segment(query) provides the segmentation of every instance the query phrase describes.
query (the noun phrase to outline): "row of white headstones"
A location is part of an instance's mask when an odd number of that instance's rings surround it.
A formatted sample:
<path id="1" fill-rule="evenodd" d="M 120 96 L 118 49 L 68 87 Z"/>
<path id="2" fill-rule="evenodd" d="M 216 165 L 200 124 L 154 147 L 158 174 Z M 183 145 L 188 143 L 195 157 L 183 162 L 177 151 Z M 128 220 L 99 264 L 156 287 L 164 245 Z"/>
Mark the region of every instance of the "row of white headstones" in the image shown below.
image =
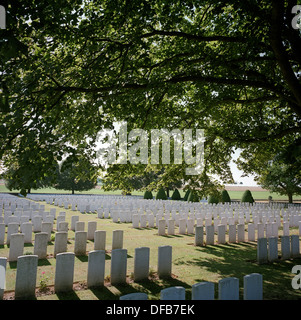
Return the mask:
<path id="1" fill-rule="evenodd" d="M 45 219 L 49 214 L 45 214 L 43 205 L 32 202 L 28 203 L 26 199 L 22 199 L 22 201 L 18 203 L 17 202 L 19 201 L 15 201 L 16 207 L 14 208 L 13 209 L 14 205 L 12 205 L 13 201 L 12 201 L 8 204 L 7 202 L 3 202 L 4 214 L 4 219 L 5 217 L 5 212 L 13 211 L 11 210 L 14 209 L 14 216 L 22 218 L 22 216 L 25 212 L 30 213 L 30 219 L 32 216 L 34 220 L 35 217 L 34 212 L 36 212 L 32 210 L 39 210 L 39 214 L 43 212 L 42 216 L 45 215 Z M 183 209 L 183 205 L 178 206 L 179 213 L 177 213 L 170 203 L 166 202 L 167 203 L 161 202 L 158 206 L 154 205 L 153 208 L 152 208 L 152 204 L 146 205 L 143 209 L 149 213 L 153 214 L 156 213 L 156 216 L 160 217 L 160 210 L 165 209 L 166 209 L 167 214 L 169 209 L 170 210 L 169 212 L 172 217 L 172 214 L 177 215 L 186 214 L 184 213 L 179 210 Z M 123 210 L 116 210 L 116 203 L 120 204 L 121 200 L 116 197 L 115 202 L 115 206 L 109 205 L 102 205 L 98 213 L 98 217 L 103 218 L 105 217 L 105 212 L 109 212 L 110 215 L 114 215 L 114 210 L 122 214 Z M 200 214 L 204 213 L 204 218 L 209 220 L 209 217 L 207 217 L 207 214 L 212 217 L 219 214 L 222 216 L 222 211 L 220 207 L 217 206 L 215 207 L 210 208 L 204 212 L 199 212 L 199 215 Z M 281 212 L 283 217 L 288 216 L 290 217 L 289 221 L 294 221 L 294 218 L 296 221 L 296 216 L 299 216 L 299 213 L 294 209 L 296 208 L 290 208 L 289 212 L 285 211 Z M 193 215 L 198 214 L 198 210 L 200 209 L 200 204 L 194 205 L 196 204 L 188 204 L 189 210 L 189 214 Z M 279 208 L 273 211 L 274 210 L 267 210 L 266 206 L 265 205 L 265 210 L 269 213 L 268 217 L 269 219 L 273 217 L 275 213 L 279 212 L 280 214 L 282 207 L 279 211 Z M 213 230 L 213 236 L 214 234 L 214 225 L 206 225 L 206 219 L 205 221 L 207 239 L 208 237 L 208 230 L 211 230 L 211 235 Z M 142 211 L 140 205 L 137 211 L 139 218 L 139 222 L 141 217 L 146 216 L 146 213 L 141 214 Z M 173 219 L 158 219 L 157 218 L 159 230 L 160 228 L 160 221 L 168 222 L 169 221 Z M 254 216 L 264 217 L 264 215 L 262 214 L 258 214 L 258 212 L 263 212 L 259 210 L 257 210 L 257 216 L 256 214 L 256 210 L 253 211 Z M 223 230 L 225 226 L 225 225 L 218 224 L 218 226 L 217 230 Z M 242 218 L 242 214 L 239 210 L 242 208 L 236 208 L 238 212 L 238 218 Z M 196 234 L 195 240 L 196 239 L 201 237 L 199 236 L 201 231 L 197 232 L 196 230 L 195 234 Z M 195 230 L 199 229 L 200 230 L 204 228 L 200 226 L 196 226 Z M 60 233 L 61 234 L 66 234 L 66 232 L 58 232 L 57 235 Z M 201 206 L 202 208 L 206 208 L 205 207 L 202 203 Z M 244 209 L 251 209 L 247 207 L 245 207 L 244 205 Z M 134 214 L 130 216 L 135 218 L 135 214 Z M 186 222 L 193 219 L 186 219 Z M 61 240 L 56 242 L 62 242 L 66 242 Z M 112 199 L 106 199 L 111 202 Z M 228 212 L 231 211 L 231 205 L 230 207 L 229 205 L 230 209 Z M 134 201 L 134 205 L 138 203 Z M 234 222 L 235 220 L 235 212 L 234 214 Z M 61 224 L 65 221 L 60 221 Z M 80 234 L 81 231 L 76 231 Z M 85 240 L 85 237 L 80 238 Z M 82 243 L 87 241 L 80 241 Z M 238 226 L 242 225 L 243 224 L 238 224 Z M 196 218 L 200 220 L 200 217 Z M 9 226 L 12 223 L 8 223 Z M 61 217 L 59 215 L 57 218 Z M 164 224 L 161 222 L 162 226 Z M 12 233 L 11 235 L 16 235 Z M 185 220 L 183 219 L 178 219 L 181 220 Z M 233 207 L 237 207 L 239 206 L 235 206 Z M 224 218 L 226 217 L 222 217 L 220 218 Z M 212 224 L 212 220 L 211 218 L 211 222 Z M 80 222 L 76 222 L 76 224 L 78 223 Z M 21 236 L 22 238 L 22 234 L 20 234 Z M 120 250 L 124 250 L 126 249 L 122 249 Z M 154 210 L 149 209 L 151 208 Z M 22 208 L 23 210 L 20 209 Z M 223 211 L 226 212 L 228 211 Z M 215 219 L 217 218 L 216 216 Z M 208 243 L 208 238 L 207 241 Z M 118 250 L 120 249 L 115 249 Z M 19 255 L 18 258 L 20 257 Z"/>
<path id="2" fill-rule="evenodd" d="M 37 255 L 18 256 L 15 286 L 15 299 L 26 299 L 35 297 L 37 276 L 38 259 Z M 54 288 L 56 293 L 67 292 L 73 290 L 74 266 L 75 254 L 70 252 L 58 253 L 56 257 L 55 277 Z M 105 262 L 105 250 L 89 251 L 88 261 L 87 282 L 88 288 L 100 286 L 104 286 Z M 127 249 L 116 249 L 112 250 L 111 261 L 111 284 L 115 285 L 126 283 L 127 261 Z M 256 273 L 244 276 L 244 294 L 243 298 L 246 300 L 261 300 L 263 297 L 263 282 L 262 275 Z M 223 279 L 218 282 L 218 300 L 239 300 L 239 279 L 234 277 L 229 277 Z M 135 281 L 140 281 L 146 279 L 148 274 L 149 248 L 136 248 L 135 253 L 135 258 L 134 277 Z M 172 248 L 169 246 L 162 246 L 158 248 L 158 273 L 159 277 L 171 277 L 171 264 Z M 214 300 L 215 296 L 215 284 L 211 282 L 202 282 L 192 285 L 192 300 Z M 161 290 L 160 295 L 160 300 L 185 300 L 185 287 L 177 286 L 179 287 L 171 287 Z M 0 256 L 0 299 L 2 299 L 4 294 L 5 276 L 7 259 Z M 144 293 L 136 293 L 120 296 L 120 300 L 147 300 L 148 296 Z"/>

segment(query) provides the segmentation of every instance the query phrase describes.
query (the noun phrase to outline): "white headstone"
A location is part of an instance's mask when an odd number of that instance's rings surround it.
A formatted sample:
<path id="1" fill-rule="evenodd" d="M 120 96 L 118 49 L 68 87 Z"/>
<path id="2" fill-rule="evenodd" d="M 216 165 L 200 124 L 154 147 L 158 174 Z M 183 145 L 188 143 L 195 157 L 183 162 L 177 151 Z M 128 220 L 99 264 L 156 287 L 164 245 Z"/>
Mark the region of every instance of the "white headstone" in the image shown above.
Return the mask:
<path id="1" fill-rule="evenodd" d="M 9 251 L 9 258 L 8 258 L 10 262 L 15 261 L 17 261 L 18 257 L 23 255 L 24 245 L 24 234 L 22 233 L 14 233 L 16 234 L 11 234 L 10 244 Z"/>
<path id="2" fill-rule="evenodd" d="M 154 228 L 154 222 L 155 218 L 154 220 L 154 215 L 152 214 L 148 214 L 148 227 L 150 228 Z"/>
<path id="3" fill-rule="evenodd" d="M 236 225 L 234 224 L 230 224 L 229 227 L 229 242 L 231 243 L 235 243 L 236 241 Z"/>
<path id="4" fill-rule="evenodd" d="M 77 221 L 75 224 L 75 231 L 85 231 L 85 222 L 81 221 Z"/>
<path id="5" fill-rule="evenodd" d="M 256 273 L 252 273 L 252 274 L 244 276 L 244 300 L 262 300 L 263 298 L 263 278 L 261 274 Z"/>
<path id="6" fill-rule="evenodd" d="M 185 218 L 183 219 L 179 219 L 179 234 L 186 234 L 186 225 L 187 223 Z"/>
<path id="7" fill-rule="evenodd" d="M 51 235 L 52 227 L 52 223 L 50 222 L 42 222 L 41 232 L 43 233 L 47 233 L 47 242 L 51 241 Z"/>
<path id="8" fill-rule="evenodd" d="M 67 251 L 67 250 L 68 232 L 56 232 L 55 235 L 54 252 L 54 256 L 55 258 L 58 253 L 62 253 Z"/>
<path id="9" fill-rule="evenodd" d="M 19 256 L 17 260 L 17 267 L 15 287 L 15 299 L 26 299 L 35 297 L 35 292 L 37 273 L 38 259 L 38 255 L 26 255 L 22 256 Z"/>
<path id="10" fill-rule="evenodd" d="M 206 226 L 206 245 L 214 245 L 214 227 L 213 225 L 210 225 Z"/>
<path id="11" fill-rule="evenodd" d="M 79 216 L 76 215 L 72 215 L 74 216 L 71 216 L 71 230 L 74 231 L 75 231 L 76 222 L 80 221 L 79 220 Z"/>
<path id="12" fill-rule="evenodd" d="M 169 219 L 168 222 L 168 226 L 167 231 L 168 235 L 174 235 L 175 233 L 175 220 L 173 219 Z"/>
<path id="13" fill-rule="evenodd" d="M 127 295 L 120 296 L 119 300 L 148 300 L 148 297 L 146 293 L 136 292 L 135 293 L 125 294 Z"/>
<path id="14" fill-rule="evenodd" d="M 127 260 L 127 250 L 125 249 L 113 249 L 111 253 L 111 275 L 110 273 L 111 279 L 111 284 L 113 285 L 126 283 Z"/>
<path id="15" fill-rule="evenodd" d="M 5 257 L 0 257 L 0 301 L 1 299 L 2 301 L 5 288 L 6 280 L 6 270 L 7 258 Z"/>
<path id="16" fill-rule="evenodd" d="M 160 295 L 160 300 L 185 300 L 185 288 L 181 286 L 174 286 L 176 287 L 171 287 L 161 290 Z"/>
<path id="17" fill-rule="evenodd" d="M 264 263 L 266 263 L 268 258 L 267 247 L 267 239 L 265 238 L 258 238 L 257 243 L 257 260 L 259 264 Z"/>
<path id="18" fill-rule="evenodd" d="M 278 238 L 274 237 L 270 237 L 269 239 L 268 237 L 268 261 L 272 262 L 277 260 L 278 258 Z"/>
<path id="19" fill-rule="evenodd" d="M 93 250 L 95 251 L 90 251 L 88 257 L 88 267 L 87 280 L 87 284 L 88 288 L 93 287 L 99 286 L 103 286 L 104 285 L 105 265 L 105 251 L 103 250 Z"/>
<path id="20" fill-rule="evenodd" d="M 172 265 L 172 247 L 167 245 L 165 246 L 159 246 L 158 249 L 158 275 L 160 278 L 165 277 L 171 277 Z"/>
<path id="21" fill-rule="evenodd" d="M 147 247 L 141 247 L 135 249 L 134 268 L 134 281 L 148 280 L 149 268 L 149 263 L 150 249 Z"/>
<path id="22" fill-rule="evenodd" d="M 299 235 L 291 235 L 291 257 L 294 258 L 298 257 L 300 256 L 299 239 Z"/>
<path id="23" fill-rule="evenodd" d="M 289 232 L 290 234 L 289 229 L 289 222 L 283 222 L 283 236 L 289 236 L 290 235 Z"/>
<path id="24" fill-rule="evenodd" d="M 87 239 L 88 240 L 94 240 L 94 234 L 97 228 L 97 222 L 95 221 L 89 221 L 88 224 Z"/>
<path id="25" fill-rule="evenodd" d="M 94 236 L 94 250 L 105 250 L 106 244 L 106 231 L 102 230 L 96 230 Z"/>
<path id="26" fill-rule="evenodd" d="M 19 229 L 19 224 L 17 223 L 8 223 L 7 232 L 7 238 L 6 243 L 9 244 L 10 244 L 11 235 L 14 234 L 18 233 Z"/>
<path id="27" fill-rule="evenodd" d="M 45 232 L 41 232 L 43 233 L 37 233 L 35 234 L 34 247 L 34 255 L 37 255 L 39 259 L 45 259 L 47 256 L 47 252 L 48 234 Z"/>
<path id="28" fill-rule="evenodd" d="M 24 243 L 32 243 L 32 223 L 30 222 L 26 222 L 21 225 L 21 231 L 24 235 Z"/>
<path id="29" fill-rule="evenodd" d="M 186 223 L 187 225 L 187 234 L 193 234 L 194 232 L 194 219 L 188 219 Z"/>
<path id="30" fill-rule="evenodd" d="M 139 228 L 139 215 L 137 214 L 133 214 L 132 217 L 132 224 L 133 228 Z"/>
<path id="31" fill-rule="evenodd" d="M 218 244 L 225 244 L 226 240 L 225 238 L 225 234 L 226 230 L 225 225 L 221 224 L 219 224 L 217 228 L 218 232 Z"/>
<path id="32" fill-rule="evenodd" d="M 161 236 L 165 236 L 166 234 L 165 229 L 166 225 L 166 221 L 164 219 L 160 219 L 158 222 L 158 235 Z"/>
<path id="33" fill-rule="evenodd" d="M 0 245 L 4 245 L 5 237 L 5 225 L 4 223 L 0 223 Z"/>
<path id="34" fill-rule="evenodd" d="M 210 282 L 201 282 L 192 285 L 192 295 L 191 299 L 194 300 L 214 300 L 214 283 Z"/>
<path id="35" fill-rule="evenodd" d="M 75 255 L 77 256 L 84 255 L 86 254 L 87 240 L 87 232 L 85 231 L 76 231 L 75 234 L 74 251 Z"/>
<path id="36" fill-rule="evenodd" d="M 141 216 L 140 214 L 140 227 L 142 228 L 146 228 L 147 224 L 147 216 L 146 214 L 142 214 Z"/>
<path id="37" fill-rule="evenodd" d="M 278 231 L 279 231 L 278 228 L 278 223 L 276 222 L 272 222 L 272 235 L 273 237 L 277 237 L 277 239 L 279 234 Z"/>
<path id="38" fill-rule="evenodd" d="M 70 291 L 73 289 L 74 267 L 74 263 L 75 257 L 74 253 L 70 252 L 66 252 L 62 253 L 57 253 L 56 257 L 55 280 L 54 285 L 55 292 L 65 292 Z"/>
<path id="39" fill-rule="evenodd" d="M 249 223 L 248 226 L 248 241 L 255 241 L 255 225 L 253 223 Z"/>
<path id="40" fill-rule="evenodd" d="M 223 279 L 218 282 L 218 296 L 219 300 L 239 300 L 239 282 L 238 278 L 233 277 L 229 277 Z"/>
<path id="41" fill-rule="evenodd" d="M 245 228 L 244 224 L 238 224 L 237 227 L 237 242 L 244 242 L 245 240 Z"/>
<path id="42" fill-rule="evenodd" d="M 264 238 L 264 224 L 260 223 L 258 224 L 257 225 L 257 233 L 258 231 L 257 238 L 259 238 L 257 239 Z"/>
<path id="43" fill-rule="evenodd" d="M 199 226 L 196 226 L 195 229 L 195 238 L 194 245 L 197 246 L 203 246 L 204 244 L 204 230 L 203 225 Z"/>
<path id="44" fill-rule="evenodd" d="M 286 259 L 290 259 L 291 255 L 290 241 L 290 237 L 288 236 L 282 236 L 281 239 L 281 255 L 282 253 L 281 259 L 286 260 Z"/>
<path id="45" fill-rule="evenodd" d="M 60 221 L 59 223 L 58 221 L 58 229 L 57 227 L 58 232 L 68 232 L 68 222 L 64 221 Z"/>
<path id="46" fill-rule="evenodd" d="M 113 231 L 112 242 L 112 250 L 117 249 L 122 249 L 123 247 L 123 230 L 115 230 Z"/>
<path id="47" fill-rule="evenodd" d="M 35 215 L 37 216 L 34 216 L 32 220 L 33 226 L 33 232 L 41 232 L 42 222 L 42 217 L 39 215 Z"/>

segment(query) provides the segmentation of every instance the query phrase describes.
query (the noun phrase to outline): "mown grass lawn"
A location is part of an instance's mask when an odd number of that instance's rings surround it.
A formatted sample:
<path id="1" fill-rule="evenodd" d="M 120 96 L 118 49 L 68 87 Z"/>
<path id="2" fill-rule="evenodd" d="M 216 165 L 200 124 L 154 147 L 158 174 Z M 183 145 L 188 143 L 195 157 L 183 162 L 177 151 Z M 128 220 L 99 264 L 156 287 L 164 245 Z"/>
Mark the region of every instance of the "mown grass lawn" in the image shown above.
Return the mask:
<path id="1" fill-rule="evenodd" d="M 111 219 L 98 219 L 94 213 L 81 213 L 56 207 L 43 202 L 46 210 L 57 208 L 57 212 L 66 211 L 66 220 L 71 226 L 71 215 L 79 215 L 79 220 L 86 222 L 85 230 L 87 230 L 87 221 L 97 220 L 97 230 L 105 230 L 107 235 L 106 240 L 106 264 L 105 277 L 109 280 L 112 237 L 113 230 L 119 229 L 124 230 L 124 243 L 123 247 L 127 249 L 128 258 L 127 265 L 128 285 L 111 286 L 109 281 L 104 287 L 91 289 L 86 289 L 88 255 L 75 257 L 74 281 L 81 290 L 77 290 L 64 294 L 52 294 L 37 296 L 37 300 L 60 300 L 64 299 L 71 300 L 77 299 L 84 300 L 96 300 L 119 299 L 119 295 L 135 292 L 145 292 L 149 295 L 149 299 L 159 299 L 160 291 L 164 288 L 177 285 L 185 286 L 187 299 L 191 298 L 191 286 L 195 283 L 203 281 L 211 281 L 215 283 L 217 299 L 217 284 L 220 279 L 227 277 L 238 277 L 240 284 L 240 298 L 243 299 L 243 277 L 248 274 L 257 272 L 262 274 L 264 282 L 263 287 L 264 299 L 301 299 L 301 290 L 294 290 L 291 285 L 291 280 L 295 275 L 290 272 L 293 266 L 301 263 L 301 259 L 282 261 L 261 265 L 256 264 L 256 242 L 232 243 L 199 247 L 194 246 L 194 235 L 179 235 L 177 227 L 175 236 L 158 236 L 156 228 L 146 229 L 133 229 L 131 223 L 113 223 Z M 150 267 L 151 273 L 155 273 L 157 269 L 157 261 L 158 247 L 164 245 L 172 245 L 172 268 L 173 278 L 161 280 L 155 277 L 151 280 L 135 284 L 131 279 L 134 267 L 135 248 L 145 246 L 150 248 Z M 48 244 L 48 258 L 39 261 L 36 286 L 39 287 L 43 272 L 47 278 L 49 287 L 54 284 L 55 265 L 56 260 L 52 256 L 54 245 L 54 240 Z M 14 289 L 16 274 L 16 262 L 7 264 L 6 285 L 5 294 Z M 74 231 L 68 231 L 68 252 L 74 252 Z M 0 256 L 8 257 L 8 248 L 6 244 L 0 247 Z M 24 254 L 33 253 L 33 245 L 25 245 Z M 87 253 L 95 248 L 93 241 L 87 241 Z M 294 228 L 292 232 L 298 235 L 298 229 Z"/>
<path id="2" fill-rule="evenodd" d="M 276 201 L 289 201 L 287 196 L 280 195 L 276 193 L 271 193 L 268 191 L 252 191 L 253 198 L 258 201 L 261 200 L 267 201 L 269 196 L 272 196 L 272 199 Z M 100 188 L 96 188 L 88 191 L 76 192 L 74 194 L 92 194 L 99 195 L 97 194 L 110 195 L 122 195 L 122 190 L 110 191 L 104 191 Z M 54 188 L 42 188 L 44 189 L 32 190 L 31 189 L 31 193 L 40 193 L 61 194 L 71 194 L 71 192 L 67 190 L 58 190 Z M 231 200 L 241 200 L 244 191 L 239 191 L 229 190 L 228 192 L 230 196 Z M 10 192 L 19 194 L 20 190 L 14 190 L 10 191 L 2 184 L 0 184 L 0 192 L 8 193 Z M 133 191 L 131 195 L 143 196 L 145 192 L 139 191 Z M 295 201 L 301 201 L 301 196 L 294 196 L 293 199 Z M 182 199 L 186 193 L 181 190 L 179 190 Z M 153 191 L 153 196 L 157 195 Z M 170 191 L 170 196 L 172 195 L 172 191 Z M 248 187 L 245 188 L 248 189 Z"/>

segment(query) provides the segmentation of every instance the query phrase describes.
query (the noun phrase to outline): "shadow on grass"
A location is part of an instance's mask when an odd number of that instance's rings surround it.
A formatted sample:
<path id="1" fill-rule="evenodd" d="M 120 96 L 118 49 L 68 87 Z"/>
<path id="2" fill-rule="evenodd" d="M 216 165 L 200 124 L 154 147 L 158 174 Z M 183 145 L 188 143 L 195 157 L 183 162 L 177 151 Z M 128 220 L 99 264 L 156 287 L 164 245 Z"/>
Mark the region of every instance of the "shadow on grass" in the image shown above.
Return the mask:
<path id="1" fill-rule="evenodd" d="M 51 265 L 51 264 L 48 259 L 39 259 L 38 262 L 38 266 L 44 266 Z"/>
<path id="2" fill-rule="evenodd" d="M 119 297 L 115 295 L 105 286 L 100 286 L 102 287 L 91 287 L 89 288 L 94 295 L 100 300 L 118 300 L 119 298 Z"/>
<path id="3" fill-rule="evenodd" d="M 185 236 L 181 235 L 179 235 L 173 234 L 175 235 L 164 235 L 161 237 L 170 238 L 182 238 Z"/>
<path id="4" fill-rule="evenodd" d="M 59 300 L 80 300 L 80 299 L 76 293 L 75 291 L 71 290 L 72 291 L 64 292 L 57 292 L 56 294 Z"/>
<path id="5" fill-rule="evenodd" d="M 88 255 L 76 255 L 75 257 L 81 261 L 82 262 L 88 262 Z"/>
<path id="6" fill-rule="evenodd" d="M 206 256 L 202 255 L 189 260 L 181 260 L 176 262 L 177 265 L 194 265 L 218 275 L 222 278 L 231 277 L 235 277 L 239 279 L 240 283 L 240 295 L 243 296 L 243 277 L 252 273 L 260 273 L 263 277 L 263 293 L 264 299 L 301 299 L 301 294 L 300 290 L 294 290 L 291 285 L 291 281 L 294 276 L 291 272 L 293 266 L 301 263 L 301 258 L 282 261 L 280 259 L 272 263 L 262 264 L 257 264 L 257 244 L 254 242 L 242 242 L 240 243 L 231 243 L 215 245 L 211 245 L 202 247 L 196 247 L 196 251 L 200 253 L 206 253 Z M 194 279 L 195 283 L 205 281 L 205 280 L 201 278 Z"/>
<path id="7" fill-rule="evenodd" d="M 10 270 L 11 269 L 16 269 L 17 267 L 17 261 L 9 261 Z"/>

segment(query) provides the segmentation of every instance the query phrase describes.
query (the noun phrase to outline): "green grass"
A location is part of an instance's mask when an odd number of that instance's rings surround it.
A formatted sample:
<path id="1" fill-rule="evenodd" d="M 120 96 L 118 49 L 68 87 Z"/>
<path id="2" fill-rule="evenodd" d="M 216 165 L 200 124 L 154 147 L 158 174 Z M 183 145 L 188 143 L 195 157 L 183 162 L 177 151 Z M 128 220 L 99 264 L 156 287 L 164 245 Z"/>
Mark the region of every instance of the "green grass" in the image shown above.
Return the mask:
<path id="1" fill-rule="evenodd" d="M 255 201 L 267 200 L 270 195 L 274 201 L 288 201 L 288 197 L 280 195 L 276 193 L 271 193 L 268 191 L 253 191 L 252 194 Z M 121 195 L 121 190 L 111 191 L 104 191 L 101 189 L 92 189 L 88 191 L 79 192 L 75 192 L 75 194 L 93 194 L 114 195 Z M 42 188 L 44 189 L 31 190 L 32 193 L 52 193 L 71 194 L 71 192 L 66 190 L 58 190 L 54 188 Z M 241 200 L 242 195 L 244 191 L 228 191 L 230 196 L 231 200 Z M 19 193 L 20 190 L 15 190 L 9 191 L 5 186 L 0 184 L 0 192 L 8 193 L 7 192 Z M 145 192 L 139 191 L 133 191 L 131 195 L 136 195 L 143 196 Z M 301 201 L 301 196 L 294 196 L 293 199 L 295 201 Z M 182 198 L 184 197 L 185 192 L 179 190 Z M 156 192 L 153 192 L 153 196 L 155 196 Z M 170 196 L 172 195 L 172 191 L 170 191 Z"/>
<path id="2" fill-rule="evenodd" d="M 251 192 L 254 199 L 255 200 L 259 201 L 260 200 L 268 200 L 268 196 L 272 196 L 272 200 L 281 201 L 288 201 L 288 197 L 284 195 L 280 195 L 276 193 L 272 193 L 268 191 L 253 191 Z M 241 200 L 242 196 L 242 195 L 244 191 L 228 191 L 231 200 Z M 293 199 L 295 201 L 301 201 L 301 197 L 300 195 L 298 196 L 294 196 Z"/>
<path id="3" fill-rule="evenodd" d="M 106 230 L 106 257 L 105 276 L 109 276 L 110 271 L 112 236 L 113 230 L 119 229 L 124 230 L 124 246 L 127 250 L 128 257 L 127 262 L 127 272 L 128 278 L 133 273 L 134 265 L 135 248 L 145 246 L 150 248 L 150 269 L 157 271 L 157 263 L 158 247 L 164 245 L 172 245 L 172 267 L 173 279 L 156 279 L 138 283 L 132 281 L 125 285 L 113 286 L 109 284 L 104 287 L 91 289 L 77 290 L 64 294 L 53 294 L 37 297 L 38 300 L 72 300 L 76 299 L 85 300 L 94 300 L 119 299 L 120 295 L 135 292 L 146 292 L 150 299 L 159 299 L 160 291 L 164 288 L 179 285 L 185 287 L 187 299 L 191 298 L 191 286 L 195 283 L 203 281 L 211 281 L 215 283 L 217 299 L 217 284 L 220 279 L 227 277 L 238 277 L 240 285 L 240 298 L 243 298 L 243 276 L 255 272 L 263 274 L 263 281 L 264 299 L 301 299 L 301 290 L 294 290 L 291 286 L 291 281 L 294 276 L 291 272 L 292 267 L 297 264 L 301 264 L 301 259 L 282 261 L 261 265 L 256 264 L 256 242 L 234 243 L 229 243 L 222 245 L 215 245 L 200 247 L 194 247 L 194 235 L 179 235 L 177 227 L 175 236 L 157 236 L 157 229 L 133 229 L 131 223 L 113 223 L 111 219 L 97 219 L 94 213 L 85 214 L 49 205 L 43 202 L 47 211 L 51 208 L 57 208 L 57 212 L 66 211 L 66 220 L 71 224 L 71 215 L 79 215 L 79 220 L 86 222 L 85 230 L 87 230 L 87 222 L 96 219 L 97 223 L 97 230 Z M 54 248 L 54 242 L 50 242 L 48 246 L 48 259 L 39 260 L 36 286 L 39 287 L 39 282 L 42 276 L 42 271 L 49 278 L 48 285 L 53 285 L 56 259 L 51 256 Z M 85 286 L 87 278 L 88 255 L 75 257 L 74 281 Z M 16 261 L 7 264 L 6 283 L 6 292 L 14 289 L 16 274 Z M 74 231 L 68 231 L 68 252 L 74 252 Z M 0 256 L 8 257 L 9 248 L 6 244 L 0 247 Z M 26 245 L 23 253 L 33 253 L 33 245 Z M 94 241 L 87 241 L 87 252 L 94 249 Z M 297 228 L 292 230 L 294 234 L 298 234 Z"/>

